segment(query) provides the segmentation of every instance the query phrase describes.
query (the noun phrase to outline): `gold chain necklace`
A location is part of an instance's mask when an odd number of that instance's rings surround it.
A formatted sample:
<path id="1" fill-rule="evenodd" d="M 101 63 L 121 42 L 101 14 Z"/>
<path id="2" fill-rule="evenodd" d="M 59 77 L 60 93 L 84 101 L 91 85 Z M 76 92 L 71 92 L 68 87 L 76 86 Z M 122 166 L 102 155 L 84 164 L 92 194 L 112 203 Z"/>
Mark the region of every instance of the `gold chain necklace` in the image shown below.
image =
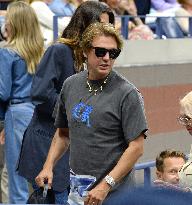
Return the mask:
<path id="1" fill-rule="evenodd" d="M 97 95 L 97 93 L 100 89 L 101 92 L 103 89 L 103 87 L 107 82 L 109 75 L 108 75 L 101 85 L 100 84 L 99 88 L 95 89 L 91 86 L 89 82 L 88 77 L 87 78 L 87 84 L 89 88 L 89 92 L 92 93 L 90 92 L 94 92 L 94 95 Z"/>

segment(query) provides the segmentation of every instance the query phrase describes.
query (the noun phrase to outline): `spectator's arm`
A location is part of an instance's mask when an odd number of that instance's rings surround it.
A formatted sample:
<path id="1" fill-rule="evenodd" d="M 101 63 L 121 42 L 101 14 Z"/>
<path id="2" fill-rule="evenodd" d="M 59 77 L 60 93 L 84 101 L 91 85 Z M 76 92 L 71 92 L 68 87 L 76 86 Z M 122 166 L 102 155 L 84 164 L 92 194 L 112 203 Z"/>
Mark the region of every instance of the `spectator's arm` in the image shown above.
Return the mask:
<path id="1" fill-rule="evenodd" d="M 163 11 L 167 9 L 173 8 L 175 4 L 176 5 L 177 4 L 176 0 L 167 0 L 169 1 L 161 0 L 151 0 L 152 8 L 153 8 L 158 11 Z"/>
<path id="2" fill-rule="evenodd" d="M 50 9 L 44 2 L 38 2 L 34 1 L 31 5 L 32 7 L 35 11 L 37 16 L 40 23 L 41 24 L 46 27 L 53 30 L 53 16 L 55 15 Z M 68 17 L 64 17 L 60 19 L 58 19 L 58 31 L 61 33 L 68 24 L 70 20 L 70 18 Z"/>

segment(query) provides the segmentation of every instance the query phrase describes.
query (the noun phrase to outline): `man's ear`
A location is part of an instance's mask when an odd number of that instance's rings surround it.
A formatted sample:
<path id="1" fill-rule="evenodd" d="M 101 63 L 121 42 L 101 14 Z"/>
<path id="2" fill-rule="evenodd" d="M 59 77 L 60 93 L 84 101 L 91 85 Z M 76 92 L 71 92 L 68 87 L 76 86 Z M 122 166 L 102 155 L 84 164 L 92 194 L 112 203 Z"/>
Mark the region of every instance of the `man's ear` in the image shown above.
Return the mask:
<path id="1" fill-rule="evenodd" d="M 160 171 L 156 170 L 156 173 L 157 179 L 162 180 L 162 174 L 164 174 Z"/>

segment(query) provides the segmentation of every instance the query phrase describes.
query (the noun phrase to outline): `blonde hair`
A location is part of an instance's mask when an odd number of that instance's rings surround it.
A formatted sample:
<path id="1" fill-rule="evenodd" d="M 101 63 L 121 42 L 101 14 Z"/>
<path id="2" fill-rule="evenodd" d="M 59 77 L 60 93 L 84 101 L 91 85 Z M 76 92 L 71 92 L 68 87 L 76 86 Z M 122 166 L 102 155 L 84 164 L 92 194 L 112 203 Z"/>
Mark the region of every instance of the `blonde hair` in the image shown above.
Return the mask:
<path id="1" fill-rule="evenodd" d="M 192 118 L 192 91 L 190 92 L 183 97 L 180 101 L 181 110 L 185 113 L 184 114 L 191 118 Z"/>
<path id="2" fill-rule="evenodd" d="M 8 46 L 12 48 L 26 61 L 28 72 L 31 74 L 35 73 L 36 68 L 43 54 L 44 48 L 43 50 L 44 42 L 43 37 L 42 35 L 37 17 L 34 11 L 30 6 L 30 5 L 24 2 L 18 1 L 10 4 L 9 5 L 7 11 L 6 20 L 10 27 L 10 31 L 11 33 L 9 37 L 8 38 Z"/>
<path id="3" fill-rule="evenodd" d="M 123 45 L 123 41 L 122 38 L 118 32 L 114 27 L 115 26 L 109 23 L 101 23 L 97 22 L 92 24 L 83 32 L 81 44 L 81 46 L 84 51 L 89 50 L 92 46 L 93 39 L 98 36 L 103 36 L 101 35 L 113 37 L 116 41 L 117 45 L 117 48 L 121 49 Z"/>

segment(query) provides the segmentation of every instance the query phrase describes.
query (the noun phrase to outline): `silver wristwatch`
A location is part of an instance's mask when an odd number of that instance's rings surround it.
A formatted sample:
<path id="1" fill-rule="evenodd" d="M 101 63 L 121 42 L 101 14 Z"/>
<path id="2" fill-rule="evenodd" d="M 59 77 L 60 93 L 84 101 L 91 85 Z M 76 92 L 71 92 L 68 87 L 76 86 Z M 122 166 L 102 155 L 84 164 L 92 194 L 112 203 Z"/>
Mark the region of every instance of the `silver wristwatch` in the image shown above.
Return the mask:
<path id="1" fill-rule="evenodd" d="M 114 187 L 116 183 L 115 182 L 114 178 L 108 175 L 104 178 L 106 182 L 106 183 L 112 187 Z"/>

